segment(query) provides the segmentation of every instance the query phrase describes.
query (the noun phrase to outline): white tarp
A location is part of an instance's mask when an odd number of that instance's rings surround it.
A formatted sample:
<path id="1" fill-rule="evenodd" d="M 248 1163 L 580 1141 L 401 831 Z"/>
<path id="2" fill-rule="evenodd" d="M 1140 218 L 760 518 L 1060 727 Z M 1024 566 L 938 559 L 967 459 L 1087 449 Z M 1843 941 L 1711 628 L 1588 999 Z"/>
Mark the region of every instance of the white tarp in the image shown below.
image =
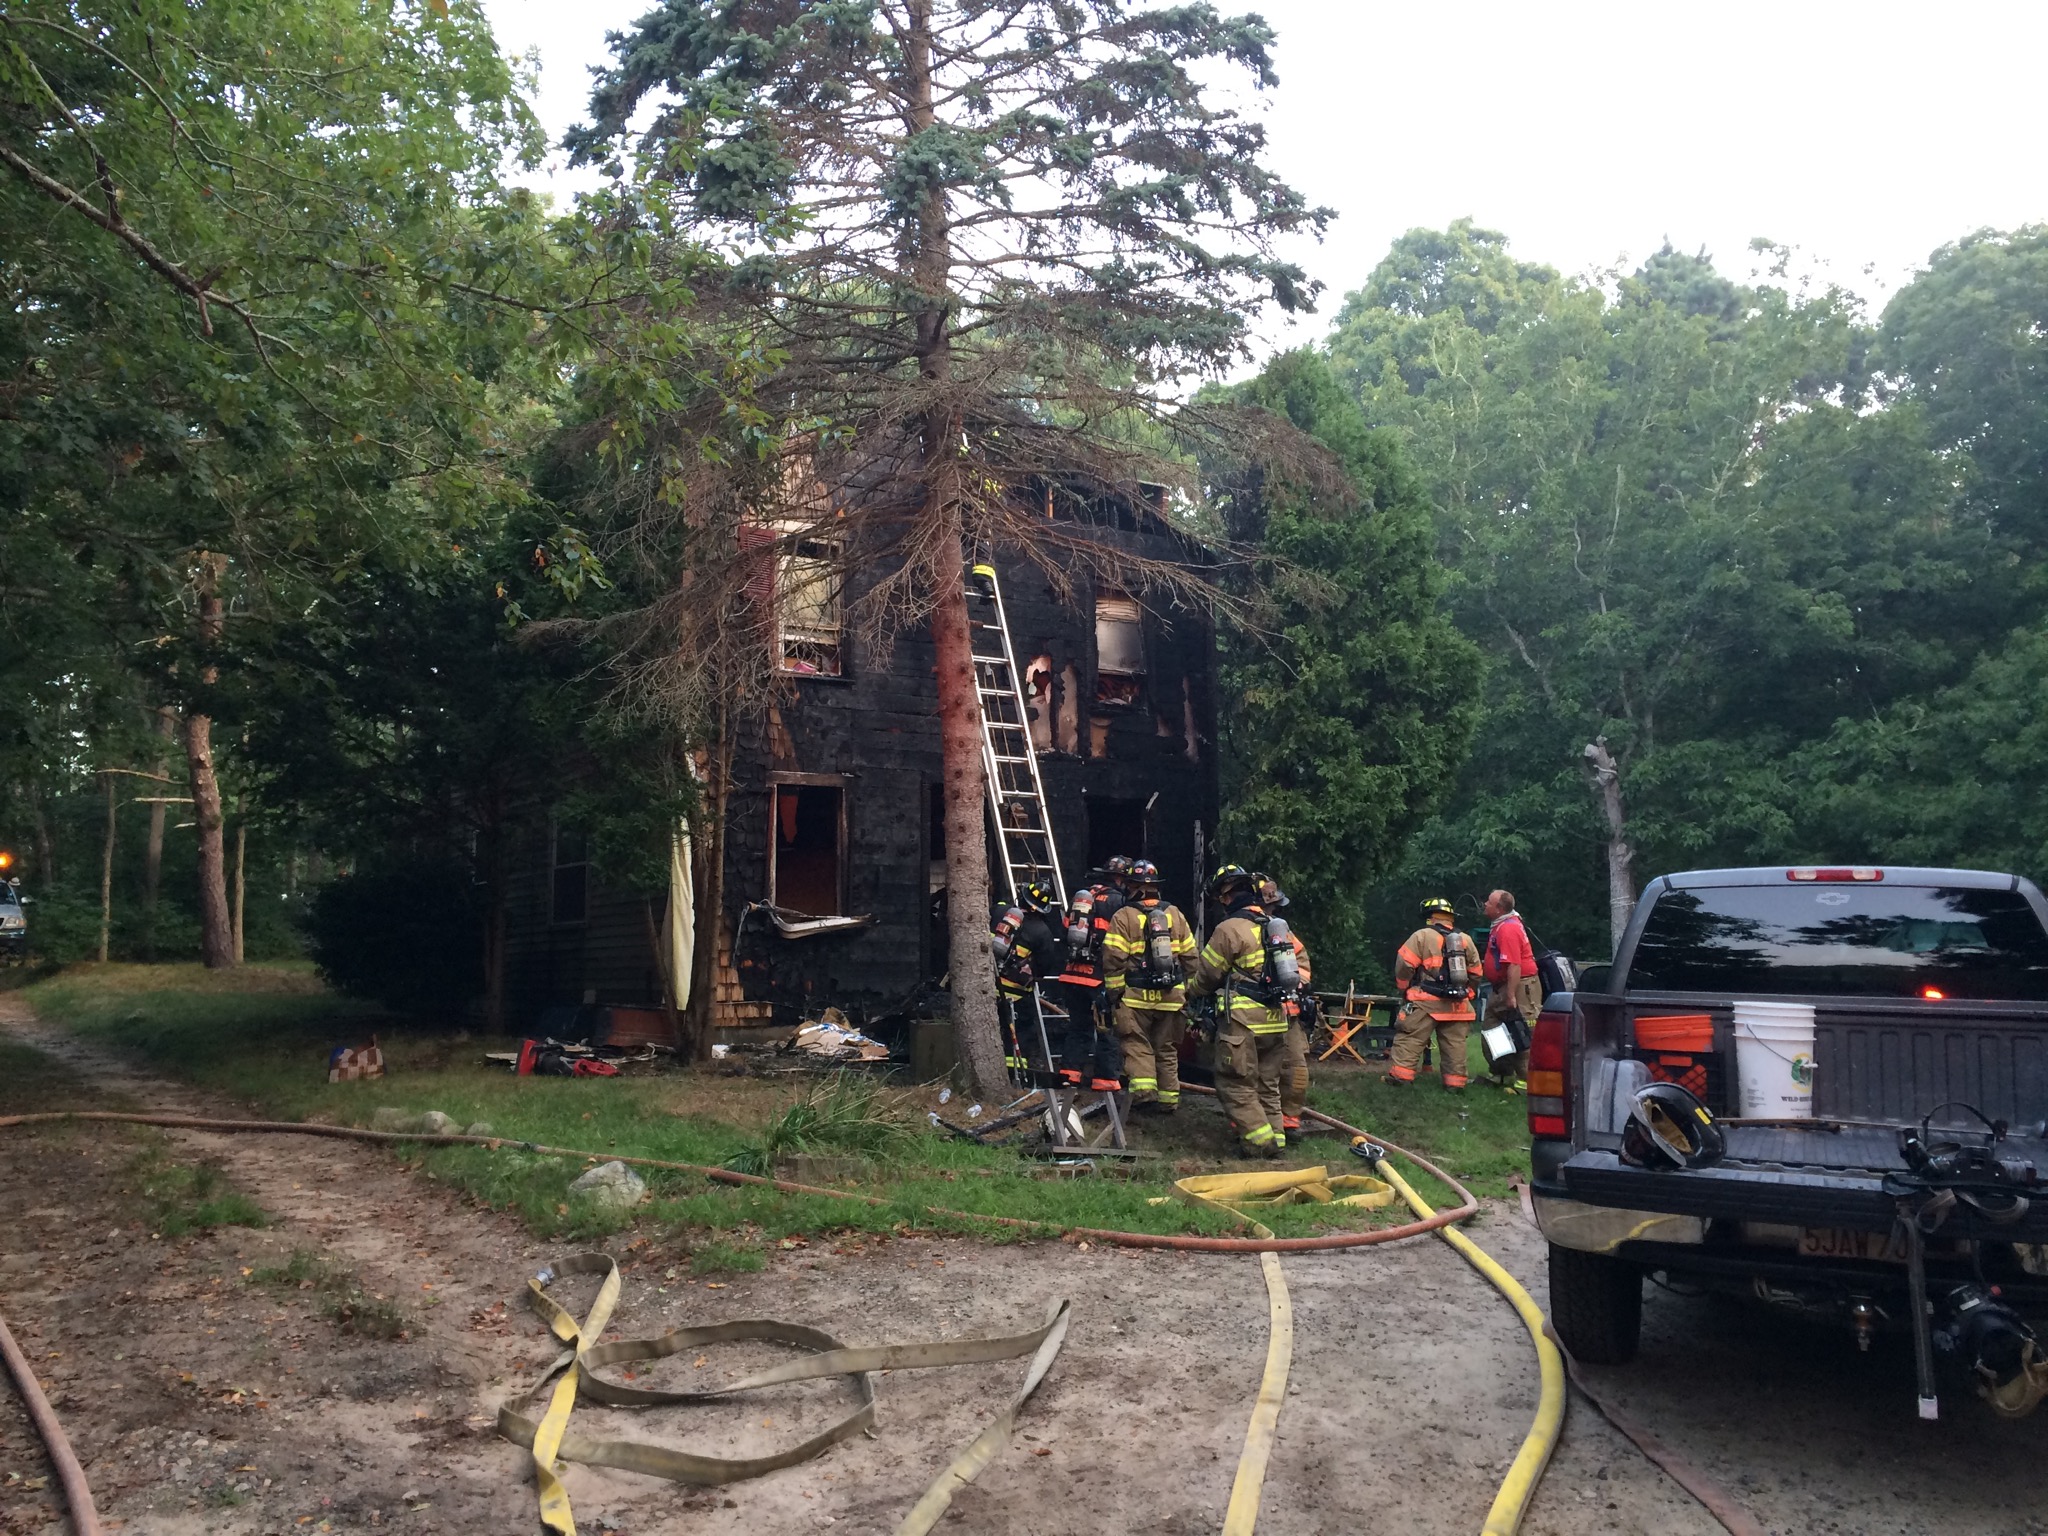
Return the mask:
<path id="1" fill-rule="evenodd" d="M 671 883 L 668 906 L 669 971 L 675 1008 L 680 1012 L 689 1006 L 694 965 L 695 934 L 692 842 L 689 823 L 686 819 L 679 822 L 672 844 Z"/>

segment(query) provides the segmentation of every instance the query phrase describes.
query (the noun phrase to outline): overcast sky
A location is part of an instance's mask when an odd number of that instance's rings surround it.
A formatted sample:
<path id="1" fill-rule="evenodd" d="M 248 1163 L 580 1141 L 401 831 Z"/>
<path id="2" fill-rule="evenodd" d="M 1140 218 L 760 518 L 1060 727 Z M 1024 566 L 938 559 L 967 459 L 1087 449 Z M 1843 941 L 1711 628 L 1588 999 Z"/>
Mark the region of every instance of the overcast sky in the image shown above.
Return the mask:
<path id="1" fill-rule="evenodd" d="M 1937 247 L 1974 229 L 2048 220 L 2042 69 L 2048 57 L 2048 4 L 1989 0 L 1903 5 L 1894 0 L 1720 0 L 1705 6 L 1647 0 L 1422 0 L 1225 0 L 1224 9 L 1257 9 L 1277 28 L 1279 88 L 1260 100 L 1272 139 L 1271 163 L 1313 200 L 1339 211 L 1328 240 L 1291 253 L 1327 286 L 1325 317 L 1362 281 L 1399 233 L 1468 215 L 1509 235 L 1516 254 L 1576 273 L 1636 262 L 1663 242 L 1708 251 L 1730 276 L 1748 276 L 1753 235 L 1799 247 L 1806 272 L 1854 289 L 1876 305 Z M 649 0 L 483 0 L 507 52 L 540 54 L 539 112 L 553 139 L 584 114 L 591 66 L 607 58 L 603 37 L 649 9 Z M 1291 344 L 1322 336 L 1320 316 L 1274 338 Z M 556 172 L 542 181 L 564 195 L 579 182 Z"/>

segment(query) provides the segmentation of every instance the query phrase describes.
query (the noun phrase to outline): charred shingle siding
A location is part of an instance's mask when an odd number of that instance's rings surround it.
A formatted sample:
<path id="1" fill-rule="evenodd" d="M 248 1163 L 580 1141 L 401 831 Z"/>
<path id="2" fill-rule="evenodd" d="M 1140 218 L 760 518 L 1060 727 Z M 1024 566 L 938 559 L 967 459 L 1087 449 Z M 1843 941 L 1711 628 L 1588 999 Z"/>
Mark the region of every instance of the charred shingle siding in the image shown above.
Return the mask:
<path id="1" fill-rule="evenodd" d="M 768 1000 L 785 1022 L 831 1003 L 859 1020 L 901 1004 L 948 965 L 943 941 L 930 924 L 930 830 L 942 769 L 933 647 L 926 627 L 900 632 L 881 656 L 848 647 L 844 678 L 793 677 L 772 712 L 737 743 L 727 825 L 726 916 L 737 936 L 733 955 L 747 998 Z M 1213 848 L 1218 797 L 1214 739 L 1214 637 L 1208 614 L 1141 591 L 1147 673 L 1139 701 L 1118 707 L 1096 705 L 1094 585 L 1081 574 L 1063 599 L 1040 569 L 1019 558 L 997 558 L 1019 667 L 1050 655 L 1058 688 L 1071 666 L 1077 692 L 1078 752 L 1041 753 L 1039 760 L 1064 870 L 1071 882 L 1086 868 L 1088 797 L 1152 804 L 1144 853 L 1160 865 L 1168 898 L 1190 909 L 1204 874 L 1195 864 L 1195 825 Z M 640 898 L 592 889 L 589 921 L 573 930 L 548 923 L 547 846 L 543 835 L 525 869 L 510 939 L 515 1000 L 575 1001 L 594 988 L 599 1002 L 652 1002 L 656 985 Z M 773 784 L 787 774 L 836 777 L 845 794 L 844 911 L 875 918 L 869 926 L 814 938 L 786 939 L 746 906 L 768 897 Z M 1184 559 L 1187 548 L 1171 534 L 1104 527 L 1091 531 L 1098 542 L 1160 559 Z M 857 573 L 845 596 L 850 613 L 867 586 Z M 1100 756 L 1090 756 L 1095 718 L 1106 720 Z M 1191 761 L 1185 725 L 1191 706 L 1199 751 Z"/>

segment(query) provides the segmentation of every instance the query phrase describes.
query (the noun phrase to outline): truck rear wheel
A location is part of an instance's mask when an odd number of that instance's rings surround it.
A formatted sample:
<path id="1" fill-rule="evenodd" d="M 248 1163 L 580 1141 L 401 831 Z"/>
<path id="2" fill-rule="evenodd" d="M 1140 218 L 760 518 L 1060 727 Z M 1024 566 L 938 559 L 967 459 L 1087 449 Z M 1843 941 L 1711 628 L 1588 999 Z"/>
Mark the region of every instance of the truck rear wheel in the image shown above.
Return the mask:
<path id="1" fill-rule="evenodd" d="M 1583 1364 L 1622 1365 L 1633 1359 L 1639 1345 L 1642 1305 L 1642 1268 L 1606 1255 L 1549 1245 L 1548 1269 L 1551 1315 L 1557 1334 L 1566 1349 Z"/>

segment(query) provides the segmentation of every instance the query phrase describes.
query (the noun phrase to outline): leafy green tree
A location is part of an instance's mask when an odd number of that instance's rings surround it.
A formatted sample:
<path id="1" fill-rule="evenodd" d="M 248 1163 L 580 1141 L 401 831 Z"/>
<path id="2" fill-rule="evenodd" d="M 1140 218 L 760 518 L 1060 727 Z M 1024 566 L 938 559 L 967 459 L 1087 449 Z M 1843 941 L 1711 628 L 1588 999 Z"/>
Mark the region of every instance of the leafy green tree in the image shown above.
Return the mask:
<path id="1" fill-rule="evenodd" d="M 1774 762 L 1790 743 L 1811 738 L 1877 680 L 1858 669 L 1864 659 L 1909 673 L 1910 640 L 1881 622 L 1895 588 L 1944 584 L 1954 553 L 1930 539 L 1923 568 L 1903 575 L 1884 549 L 1854 549 L 1828 518 L 1852 509 L 1864 526 L 1892 526 L 1904 499 L 1931 525 L 1943 495 L 1932 458 L 1903 421 L 1861 428 L 1866 337 L 1845 297 L 1733 286 L 1702 259 L 1666 249 L 1608 292 L 1512 261 L 1500 236 L 1462 225 L 1406 236 L 1347 308 L 1331 349 L 1371 420 L 1402 432 L 1429 487 L 1460 624 L 1495 657 L 1478 751 L 1447 826 L 1431 830 L 1412 876 L 1475 886 L 1509 878 L 1572 911 L 1592 904 L 1579 847 L 1602 848 L 1611 936 L 1626 922 L 1639 880 L 1638 849 L 1662 862 L 1769 839 L 1796 820 L 1793 791 Z"/>
<path id="2" fill-rule="evenodd" d="M 652 109 L 630 173 L 640 198 L 742 255 L 698 285 L 703 307 L 767 362 L 759 398 L 780 402 L 755 441 L 756 458 L 777 461 L 760 524 L 794 538 L 824 516 L 874 575 L 863 608 L 870 629 L 929 621 L 936 644 L 952 921 L 951 970 L 960 1056 L 978 1086 L 993 1091 L 1003 1076 L 987 938 L 980 745 L 963 587 L 964 558 L 972 547 L 1004 541 L 1051 565 L 1099 556 L 1086 537 L 1033 515 L 1032 483 L 1087 481 L 1136 493 L 1139 482 L 1190 478 L 1131 425 L 1176 415 L 1178 381 L 1243 357 L 1258 303 L 1305 308 L 1313 288 L 1271 249 L 1276 236 L 1319 229 L 1325 219 L 1262 166 L 1263 128 L 1215 104 L 1208 83 L 1228 73 L 1269 88 L 1271 30 L 1200 3 L 1153 9 L 1113 0 L 666 0 L 614 41 L 615 62 L 592 94 L 593 123 L 570 136 L 579 157 L 627 175 L 636 114 Z M 732 506 L 687 465 L 645 499 L 657 520 L 672 518 L 685 484 L 703 504 Z M 673 441 L 701 441 L 689 400 L 678 398 Z M 1188 582 L 1179 571 L 1124 569 L 1122 581 Z M 1103 357 L 1129 362 L 1127 374 L 1094 366 Z"/>
<path id="3" fill-rule="evenodd" d="M 26 0 L 0 15 L 0 258 L 13 318 L 0 342 L 0 597 L 12 623 L 61 633 L 84 605 L 180 712 L 198 838 L 204 958 L 232 963 L 213 725 L 227 632 L 250 616 L 289 612 L 377 550 L 395 560 L 432 561 L 524 490 L 513 471 L 526 401 L 577 336 L 551 282 L 564 264 L 532 202 L 498 184 L 500 165 L 537 145 L 531 121 L 474 2 L 102 3 Z"/>
<path id="4" fill-rule="evenodd" d="M 1328 976 L 1372 974 L 1364 927 L 1366 893 L 1393 868 L 1418 820 L 1440 808 L 1464 761 L 1478 713 L 1481 655 L 1444 612 L 1428 502 L 1393 433 L 1369 428 L 1356 403 L 1318 352 L 1285 353 L 1233 394 L 1238 401 L 1277 412 L 1330 449 L 1342 473 L 1320 482 L 1297 475 L 1253 475 L 1225 497 L 1224 516 L 1234 540 L 1258 550 L 1262 567 L 1245 618 L 1224 628 L 1219 719 L 1226 810 L 1221 833 L 1229 857 L 1273 872 L 1291 895 L 1299 924 Z"/>

